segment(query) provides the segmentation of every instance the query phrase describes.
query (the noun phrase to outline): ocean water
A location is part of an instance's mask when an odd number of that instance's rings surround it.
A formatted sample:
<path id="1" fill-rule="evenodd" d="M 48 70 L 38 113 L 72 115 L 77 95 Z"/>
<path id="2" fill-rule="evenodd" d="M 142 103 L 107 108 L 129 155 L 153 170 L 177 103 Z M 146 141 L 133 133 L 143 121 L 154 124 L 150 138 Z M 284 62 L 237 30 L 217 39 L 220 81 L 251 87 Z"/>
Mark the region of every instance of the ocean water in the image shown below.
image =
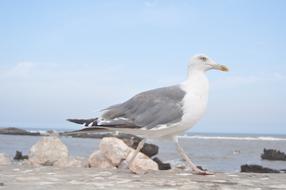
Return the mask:
<path id="1" fill-rule="evenodd" d="M 263 135 L 241 134 L 220 134 L 198 133 L 188 133 L 187 135 L 180 138 L 180 143 L 191 158 L 194 163 L 208 169 L 209 170 L 219 172 L 239 172 L 241 164 L 257 164 L 277 169 L 286 169 L 286 161 L 271 161 L 261 160 L 260 156 L 264 148 L 268 148 L 277 149 L 286 153 L 286 135 Z M 38 141 L 42 137 L 33 136 L 1 135 L 0 136 L 0 152 L 5 153 L 12 157 L 14 156 L 16 150 L 22 151 L 25 154 L 27 154 L 31 146 Z M 78 138 L 66 137 L 61 137 L 61 140 L 66 144 L 69 149 L 71 156 L 76 156 L 87 157 L 94 151 L 98 149 L 99 139 Z M 180 160 L 173 142 L 171 141 L 148 141 L 156 144 L 160 147 L 158 156 L 162 161 L 169 162 L 176 162 Z"/>

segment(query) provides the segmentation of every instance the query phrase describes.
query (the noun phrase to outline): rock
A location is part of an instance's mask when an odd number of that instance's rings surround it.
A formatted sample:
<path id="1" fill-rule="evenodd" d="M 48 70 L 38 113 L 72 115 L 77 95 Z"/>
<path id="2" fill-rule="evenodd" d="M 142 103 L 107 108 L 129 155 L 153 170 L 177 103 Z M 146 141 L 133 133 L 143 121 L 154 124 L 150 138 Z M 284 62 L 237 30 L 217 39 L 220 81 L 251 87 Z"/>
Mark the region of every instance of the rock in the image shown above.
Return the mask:
<path id="1" fill-rule="evenodd" d="M 13 159 L 19 161 L 19 160 L 23 160 L 28 159 L 28 155 L 22 155 L 22 152 L 21 152 L 17 150 L 15 155 Z"/>
<path id="2" fill-rule="evenodd" d="M 89 158 L 88 161 L 88 166 L 90 167 L 94 167 L 103 169 L 110 168 L 114 168 L 114 167 L 110 161 L 99 151 L 95 151 L 97 152 L 92 153 Z"/>
<path id="3" fill-rule="evenodd" d="M 62 159 L 56 162 L 55 163 L 53 166 L 60 167 L 84 167 L 86 164 L 84 159 L 82 158 L 68 158 L 70 159 L 65 160 L 67 159 Z"/>
<path id="4" fill-rule="evenodd" d="M 131 148 L 126 145 L 122 140 L 112 137 L 106 137 L 105 139 L 104 137 L 100 143 L 100 151 L 113 165 L 117 167 L 121 162 L 122 160 L 126 159 L 128 155 L 131 151 Z"/>
<path id="5" fill-rule="evenodd" d="M 135 158 L 132 163 L 129 167 L 129 169 L 133 172 L 137 174 L 144 174 L 151 170 L 156 171 L 159 169 L 158 166 L 158 164 L 151 159 L 142 153 L 140 151 Z M 126 159 L 128 162 L 132 157 L 133 155 L 135 150 L 132 150 L 129 154 L 127 158 Z"/>
<path id="6" fill-rule="evenodd" d="M 163 163 L 158 157 L 154 157 L 156 158 L 153 158 L 153 162 L 154 160 L 158 165 L 159 170 L 167 170 L 171 169 L 171 164 L 169 163 Z"/>
<path id="7" fill-rule="evenodd" d="M 123 160 L 117 168 L 123 170 L 129 169 L 128 168 L 128 162 L 125 160 Z"/>
<path id="8" fill-rule="evenodd" d="M 0 165 L 10 165 L 11 163 L 11 159 L 10 161 L 9 157 L 2 153 L 0 153 Z"/>
<path id="9" fill-rule="evenodd" d="M 65 167 L 69 162 L 69 155 L 68 150 L 65 144 L 63 144 L 59 138 L 55 136 L 47 136 L 49 137 L 44 137 L 39 141 L 31 147 L 29 154 L 29 160 L 31 164 L 35 165 L 56 166 L 61 167 Z"/>
<path id="10" fill-rule="evenodd" d="M 70 159 L 70 162 L 69 163 L 71 167 L 87 167 L 88 165 L 87 159 L 82 157 L 78 157 Z"/>
<path id="11" fill-rule="evenodd" d="M 115 137 L 122 139 L 130 148 L 136 149 L 138 145 L 142 139 L 143 138 L 138 137 L 134 135 L 126 134 L 120 134 Z M 159 150 L 159 147 L 157 145 L 148 143 L 144 143 L 144 145 L 142 149 L 139 151 L 141 152 L 147 156 L 151 158 L 152 157 L 157 154 L 158 154 Z"/>
<path id="12" fill-rule="evenodd" d="M 105 158 L 112 164 L 112 166 L 120 168 L 124 168 L 126 167 L 126 163 L 131 159 L 133 154 L 135 150 L 126 145 L 123 141 L 117 138 L 111 137 L 107 137 L 102 139 L 100 143 L 100 152 L 97 152 L 90 156 L 89 163 L 91 162 L 92 158 L 94 158 L 96 162 L 95 162 L 94 166 L 98 166 L 97 161 L 104 162 L 106 165 L 106 161 Z M 141 174 L 145 173 L 150 170 L 158 170 L 158 166 L 157 163 L 152 160 L 147 156 L 140 152 L 139 152 L 129 168 L 132 172 L 139 174 Z M 99 159 L 96 158 L 99 157 Z"/>
<path id="13" fill-rule="evenodd" d="M 175 168 L 183 170 L 188 169 L 187 165 L 186 164 L 182 162 L 183 163 L 176 163 L 174 166 Z"/>
<path id="14" fill-rule="evenodd" d="M 280 172 L 282 173 L 286 173 L 286 169 L 281 169 Z"/>
<path id="15" fill-rule="evenodd" d="M 264 149 L 263 155 L 262 153 L 261 156 L 262 159 L 271 160 L 279 160 L 286 161 L 286 154 L 282 152 L 278 151 L 280 150 L 270 149 Z"/>
<path id="16" fill-rule="evenodd" d="M 35 133 L 34 133 L 21 129 L 13 127 L 9 127 L 7 128 L 0 128 L 0 134 L 15 135 L 29 135 L 38 136 L 41 134 L 37 132 Z"/>
<path id="17" fill-rule="evenodd" d="M 139 142 L 143 139 L 134 135 L 119 133 L 120 134 L 115 134 L 108 132 L 90 133 L 89 134 L 87 130 L 85 133 L 78 131 L 73 131 L 69 132 L 64 132 L 59 134 L 65 136 L 70 136 L 80 138 L 98 138 L 113 137 L 118 138 L 122 140 L 130 147 L 136 149 L 139 143 Z M 151 157 L 157 154 L 158 154 L 159 148 L 157 145 L 148 143 L 145 143 L 141 151 L 143 153 L 149 157 Z"/>
<path id="18" fill-rule="evenodd" d="M 205 169 L 201 166 L 197 166 L 197 168 L 203 171 L 207 171 L 207 169 Z"/>
<path id="19" fill-rule="evenodd" d="M 241 165 L 241 172 L 254 173 L 280 173 L 280 171 L 278 170 L 273 169 L 260 166 L 261 165 L 250 165 L 244 164 L 246 165 Z"/>
<path id="20" fill-rule="evenodd" d="M 145 143 L 141 151 L 142 153 L 151 158 L 152 157 L 156 155 L 156 153 L 157 155 L 159 151 L 159 147 L 157 145 L 149 143 Z M 137 147 L 136 145 L 136 147 L 135 150 Z"/>

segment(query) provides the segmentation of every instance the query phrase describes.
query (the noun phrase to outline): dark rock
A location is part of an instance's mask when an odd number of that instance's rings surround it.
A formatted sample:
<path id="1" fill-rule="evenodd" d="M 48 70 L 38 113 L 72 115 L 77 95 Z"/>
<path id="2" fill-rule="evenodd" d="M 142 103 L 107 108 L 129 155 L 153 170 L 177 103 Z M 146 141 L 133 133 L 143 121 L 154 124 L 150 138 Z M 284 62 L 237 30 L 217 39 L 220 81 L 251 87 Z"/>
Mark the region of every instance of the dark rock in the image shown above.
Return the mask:
<path id="1" fill-rule="evenodd" d="M 141 152 L 145 154 L 146 155 L 151 158 L 152 157 L 156 155 L 156 153 L 157 155 L 159 151 L 159 147 L 157 145 L 148 143 L 145 143 L 142 149 L 141 148 Z"/>
<path id="2" fill-rule="evenodd" d="M 41 134 L 39 133 L 34 133 L 27 131 L 26 130 L 13 127 L 10 127 L 6 128 L 0 128 L 0 134 L 13 135 L 27 135 L 38 136 Z"/>
<path id="3" fill-rule="evenodd" d="M 280 173 L 280 171 L 278 170 L 273 169 L 260 166 L 261 165 L 250 165 L 244 164 L 246 165 L 241 165 L 241 172 L 252 173 Z"/>
<path id="4" fill-rule="evenodd" d="M 133 148 L 136 149 L 138 145 L 142 139 L 142 138 L 132 135 L 124 134 L 123 134 L 116 136 L 116 137 L 123 140 L 128 146 Z M 159 148 L 157 145 L 148 143 L 145 143 L 142 149 L 141 148 L 141 152 L 151 158 L 152 157 L 157 154 L 158 154 Z"/>
<path id="5" fill-rule="evenodd" d="M 203 171 L 207 171 L 207 169 L 205 169 L 201 166 L 197 166 L 197 168 Z"/>
<path id="6" fill-rule="evenodd" d="M 22 155 L 22 152 L 21 152 L 17 150 L 15 156 L 14 155 L 14 160 L 23 160 L 28 159 L 28 155 Z"/>
<path id="7" fill-rule="evenodd" d="M 270 149 L 264 149 L 263 155 L 262 153 L 261 156 L 262 159 L 271 160 L 279 160 L 286 161 L 286 154 L 282 152 L 278 151 L 280 150 Z"/>
<path id="8" fill-rule="evenodd" d="M 158 157 L 154 157 L 156 158 L 153 158 L 153 162 L 154 161 L 158 164 L 159 170 L 167 170 L 171 169 L 171 165 L 168 163 L 163 163 Z"/>
<path id="9" fill-rule="evenodd" d="M 0 186 L 4 186 L 4 183 L 2 182 L 0 182 Z"/>

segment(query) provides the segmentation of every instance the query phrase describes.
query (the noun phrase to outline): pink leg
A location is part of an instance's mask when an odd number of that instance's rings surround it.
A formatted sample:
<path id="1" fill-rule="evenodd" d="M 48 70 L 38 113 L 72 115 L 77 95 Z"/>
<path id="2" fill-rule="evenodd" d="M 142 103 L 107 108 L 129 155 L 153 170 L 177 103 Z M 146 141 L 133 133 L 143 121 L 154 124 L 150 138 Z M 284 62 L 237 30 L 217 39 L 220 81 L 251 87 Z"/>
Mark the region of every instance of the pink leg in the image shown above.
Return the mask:
<path id="1" fill-rule="evenodd" d="M 179 144 L 177 136 L 176 138 L 175 136 L 174 140 L 176 144 L 177 151 L 180 155 L 186 162 L 195 174 L 204 175 L 213 175 L 213 173 L 212 172 L 204 171 L 198 168 L 191 160 L 180 145 Z"/>

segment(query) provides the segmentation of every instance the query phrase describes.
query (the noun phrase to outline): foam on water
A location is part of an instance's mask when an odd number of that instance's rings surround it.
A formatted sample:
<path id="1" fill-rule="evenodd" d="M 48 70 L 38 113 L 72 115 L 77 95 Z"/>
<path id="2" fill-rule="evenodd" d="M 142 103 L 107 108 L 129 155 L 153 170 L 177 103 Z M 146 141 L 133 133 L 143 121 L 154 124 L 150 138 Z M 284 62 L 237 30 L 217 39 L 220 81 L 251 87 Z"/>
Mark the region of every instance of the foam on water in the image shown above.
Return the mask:
<path id="1" fill-rule="evenodd" d="M 181 138 L 199 139 L 214 140 L 241 140 L 258 141 L 286 141 L 286 138 L 273 137 L 267 136 L 250 137 L 243 137 L 227 136 L 204 136 L 196 135 L 193 135 L 189 136 L 182 136 Z"/>

